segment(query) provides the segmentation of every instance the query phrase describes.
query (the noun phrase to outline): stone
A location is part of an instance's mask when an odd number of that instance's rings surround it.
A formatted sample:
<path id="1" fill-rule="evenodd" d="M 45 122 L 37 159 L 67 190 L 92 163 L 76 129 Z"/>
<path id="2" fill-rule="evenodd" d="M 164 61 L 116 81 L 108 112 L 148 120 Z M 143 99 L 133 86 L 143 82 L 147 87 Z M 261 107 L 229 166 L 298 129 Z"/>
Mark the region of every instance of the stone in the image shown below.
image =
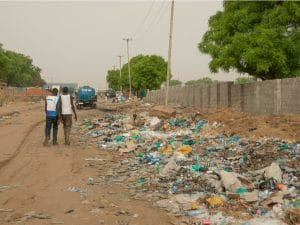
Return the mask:
<path id="1" fill-rule="evenodd" d="M 282 181 L 282 173 L 281 169 L 278 164 L 273 162 L 270 166 L 264 169 L 264 175 L 265 179 L 267 179 L 274 178 L 277 182 L 281 183 Z"/>
<path id="2" fill-rule="evenodd" d="M 232 172 L 220 171 L 221 180 L 226 191 L 235 192 L 238 188 L 242 187 L 242 185 L 241 181 L 237 178 L 238 174 Z"/>
<path id="3" fill-rule="evenodd" d="M 160 176 L 166 177 L 167 176 L 168 176 L 173 173 L 177 171 L 179 168 L 176 163 L 172 158 L 165 166 L 161 172 L 160 171 Z"/>

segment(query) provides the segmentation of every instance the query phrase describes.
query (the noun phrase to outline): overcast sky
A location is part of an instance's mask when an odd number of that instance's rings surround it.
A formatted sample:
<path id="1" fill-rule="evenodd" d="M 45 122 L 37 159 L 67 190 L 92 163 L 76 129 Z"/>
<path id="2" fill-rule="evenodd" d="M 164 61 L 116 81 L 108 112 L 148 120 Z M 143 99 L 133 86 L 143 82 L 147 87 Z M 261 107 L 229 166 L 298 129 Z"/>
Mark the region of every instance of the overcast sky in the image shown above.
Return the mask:
<path id="1" fill-rule="evenodd" d="M 0 2 L 0 41 L 5 49 L 16 51 L 32 57 L 35 65 L 39 66 L 42 70 L 42 77 L 49 82 L 76 82 L 82 85 L 87 84 L 97 88 L 106 88 L 106 74 L 107 70 L 119 65 L 117 55 L 124 55 L 123 62 L 127 64 L 126 45 L 122 39 L 126 37 L 134 37 L 130 45 L 130 55 L 134 56 L 138 54 L 158 54 L 167 59 L 170 6 L 170 1 L 126 1 L 73 2 Z M 208 27 L 207 23 L 210 16 L 215 14 L 218 10 L 222 10 L 222 1 L 181 1 L 175 3 L 174 33 L 173 42 L 172 73 L 175 79 L 186 81 L 207 76 L 219 80 L 233 80 L 237 76 L 232 73 L 211 74 L 208 67 L 209 57 L 199 52 L 197 46 Z"/>

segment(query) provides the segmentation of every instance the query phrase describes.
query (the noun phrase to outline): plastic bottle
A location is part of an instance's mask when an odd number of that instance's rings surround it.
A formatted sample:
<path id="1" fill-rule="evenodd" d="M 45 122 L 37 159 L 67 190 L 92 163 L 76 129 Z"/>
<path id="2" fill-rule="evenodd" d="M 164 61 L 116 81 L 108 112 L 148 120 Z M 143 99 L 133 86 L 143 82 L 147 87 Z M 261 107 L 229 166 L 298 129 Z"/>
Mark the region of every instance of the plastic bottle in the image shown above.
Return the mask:
<path id="1" fill-rule="evenodd" d="M 293 186 L 289 188 L 289 191 L 292 197 L 296 197 L 297 195 L 297 190 L 295 186 Z"/>
<path id="2" fill-rule="evenodd" d="M 186 217 L 187 216 L 192 216 L 190 217 L 196 216 L 201 214 L 201 211 L 199 210 L 192 210 L 185 212 Z"/>
<path id="3" fill-rule="evenodd" d="M 175 184 L 173 187 L 172 185 L 171 192 L 171 193 L 175 194 L 177 191 L 177 186 Z"/>
<path id="4" fill-rule="evenodd" d="M 208 219 L 204 219 L 203 221 L 202 219 L 202 225 L 211 225 L 211 223 Z"/>
<path id="5" fill-rule="evenodd" d="M 258 195 L 260 198 L 265 199 L 269 196 L 270 192 L 267 190 L 263 191 L 260 191 Z"/>
<path id="6" fill-rule="evenodd" d="M 267 212 L 263 209 L 258 209 L 256 212 L 257 215 L 263 215 Z"/>

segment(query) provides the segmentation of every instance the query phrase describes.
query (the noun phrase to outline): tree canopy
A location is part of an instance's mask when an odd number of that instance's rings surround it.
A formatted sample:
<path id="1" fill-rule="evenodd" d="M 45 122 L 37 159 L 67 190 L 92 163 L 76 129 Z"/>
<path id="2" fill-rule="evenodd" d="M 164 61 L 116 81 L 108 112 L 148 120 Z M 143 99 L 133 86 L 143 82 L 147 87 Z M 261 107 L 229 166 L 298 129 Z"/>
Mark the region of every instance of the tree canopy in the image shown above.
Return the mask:
<path id="1" fill-rule="evenodd" d="M 203 77 L 205 78 L 201 78 L 197 80 L 190 80 L 186 82 L 185 81 L 185 85 L 190 85 L 205 84 L 211 84 L 215 82 L 210 78 L 208 77 Z"/>
<path id="2" fill-rule="evenodd" d="M 220 69 L 228 72 L 230 69 L 234 69 L 241 73 L 247 73 L 255 77 L 263 79 L 271 79 L 300 76 L 300 34 L 299 30 L 300 20 L 300 2 L 294 1 L 223 1 L 224 11 L 218 12 L 209 19 L 209 29 L 204 35 L 201 42 L 198 46 L 200 51 L 210 55 L 212 59 L 209 64 L 210 70 L 215 73 Z"/>
<path id="3" fill-rule="evenodd" d="M 10 86 L 22 87 L 35 86 L 41 86 L 46 83 L 41 77 L 41 68 L 37 67 L 32 64 L 32 59 L 28 56 L 18 53 L 11 51 L 5 50 L 2 48 L 2 44 L 0 44 L 0 80 L 2 80 Z"/>
<path id="4" fill-rule="evenodd" d="M 169 83 L 170 86 L 173 86 L 182 85 L 182 81 L 178 80 L 170 80 Z"/>
<path id="5" fill-rule="evenodd" d="M 166 76 L 167 64 L 165 60 L 161 56 L 153 55 L 139 55 L 132 58 L 130 62 L 131 68 L 131 75 L 132 91 L 138 91 L 144 89 L 158 89 L 165 80 L 166 82 Z M 129 90 L 128 68 L 128 64 L 124 64 L 122 68 L 122 75 L 121 82 L 120 80 L 119 70 L 108 70 L 106 79 L 109 85 L 109 87 L 115 90 L 119 90 L 120 88 L 120 81 L 122 85 L 123 90 Z"/>
<path id="6" fill-rule="evenodd" d="M 255 82 L 255 79 L 252 77 L 239 77 L 233 82 L 236 84 L 240 84 L 251 83 Z"/>
<path id="7" fill-rule="evenodd" d="M 24 87 L 29 86 L 41 86 L 46 83 L 41 77 L 40 72 L 41 74 L 41 69 L 37 67 L 32 64 L 32 59 L 28 56 L 18 53 L 11 51 L 6 50 L 2 48 L 2 44 L 0 44 L 0 80 L 4 81 L 10 86 Z"/>
<path id="8" fill-rule="evenodd" d="M 120 73 L 119 71 L 121 70 L 108 70 L 107 73 L 106 80 L 108 84 L 109 88 L 115 90 L 115 91 L 120 90 Z"/>

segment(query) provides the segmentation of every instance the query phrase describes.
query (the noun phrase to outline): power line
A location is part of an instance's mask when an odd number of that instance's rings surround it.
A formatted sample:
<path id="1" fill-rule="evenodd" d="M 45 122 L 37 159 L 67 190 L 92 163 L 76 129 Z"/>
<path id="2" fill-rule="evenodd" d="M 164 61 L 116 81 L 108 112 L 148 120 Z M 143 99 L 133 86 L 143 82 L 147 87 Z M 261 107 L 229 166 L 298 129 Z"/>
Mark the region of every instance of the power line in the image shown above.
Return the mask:
<path id="1" fill-rule="evenodd" d="M 142 39 L 145 35 L 146 34 L 148 33 L 155 23 L 155 21 L 157 25 L 160 21 L 162 17 L 165 13 L 167 9 L 170 4 L 170 2 L 168 3 L 164 2 L 167 4 L 162 4 L 158 12 L 156 17 L 154 17 L 154 18 L 149 25 L 140 36 L 137 37 L 133 40 L 138 40 Z"/>
<path id="2" fill-rule="evenodd" d="M 153 8 L 155 1 L 156 0 L 153 0 L 152 3 L 148 9 L 148 10 L 146 14 L 146 15 L 143 20 L 140 24 L 137 29 L 132 36 L 133 37 L 135 37 L 139 32 L 141 28 L 142 28 L 149 16 L 151 11 Z"/>
<path id="3" fill-rule="evenodd" d="M 157 15 L 153 17 L 153 20 L 149 23 L 148 28 L 147 26 L 145 30 L 144 28 L 144 32 L 140 34 L 136 39 L 135 37 L 135 40 L 139 40 L 141 39 L 150 31 L 154 24 L 158 24 L 159 20 L 163 17 L 162 16 L 165 12 L 168 7 L 168 5 L 171 3 L 163 2 L 161 6 L 157 12 Z M 164 4 L 165 3 L 167 4 Z"/>
<path id="4" fill-rule="evenodd" d="M 159 24 L 162 18 L 165 14 L 166 10 L 168 9 L 172 2 L 170 2 L 166 5 L 165 6 L 165 7 L 162 13 L 161 13 L 160 18 L 159 16 L 156 24 L 156 25 Z"/>

